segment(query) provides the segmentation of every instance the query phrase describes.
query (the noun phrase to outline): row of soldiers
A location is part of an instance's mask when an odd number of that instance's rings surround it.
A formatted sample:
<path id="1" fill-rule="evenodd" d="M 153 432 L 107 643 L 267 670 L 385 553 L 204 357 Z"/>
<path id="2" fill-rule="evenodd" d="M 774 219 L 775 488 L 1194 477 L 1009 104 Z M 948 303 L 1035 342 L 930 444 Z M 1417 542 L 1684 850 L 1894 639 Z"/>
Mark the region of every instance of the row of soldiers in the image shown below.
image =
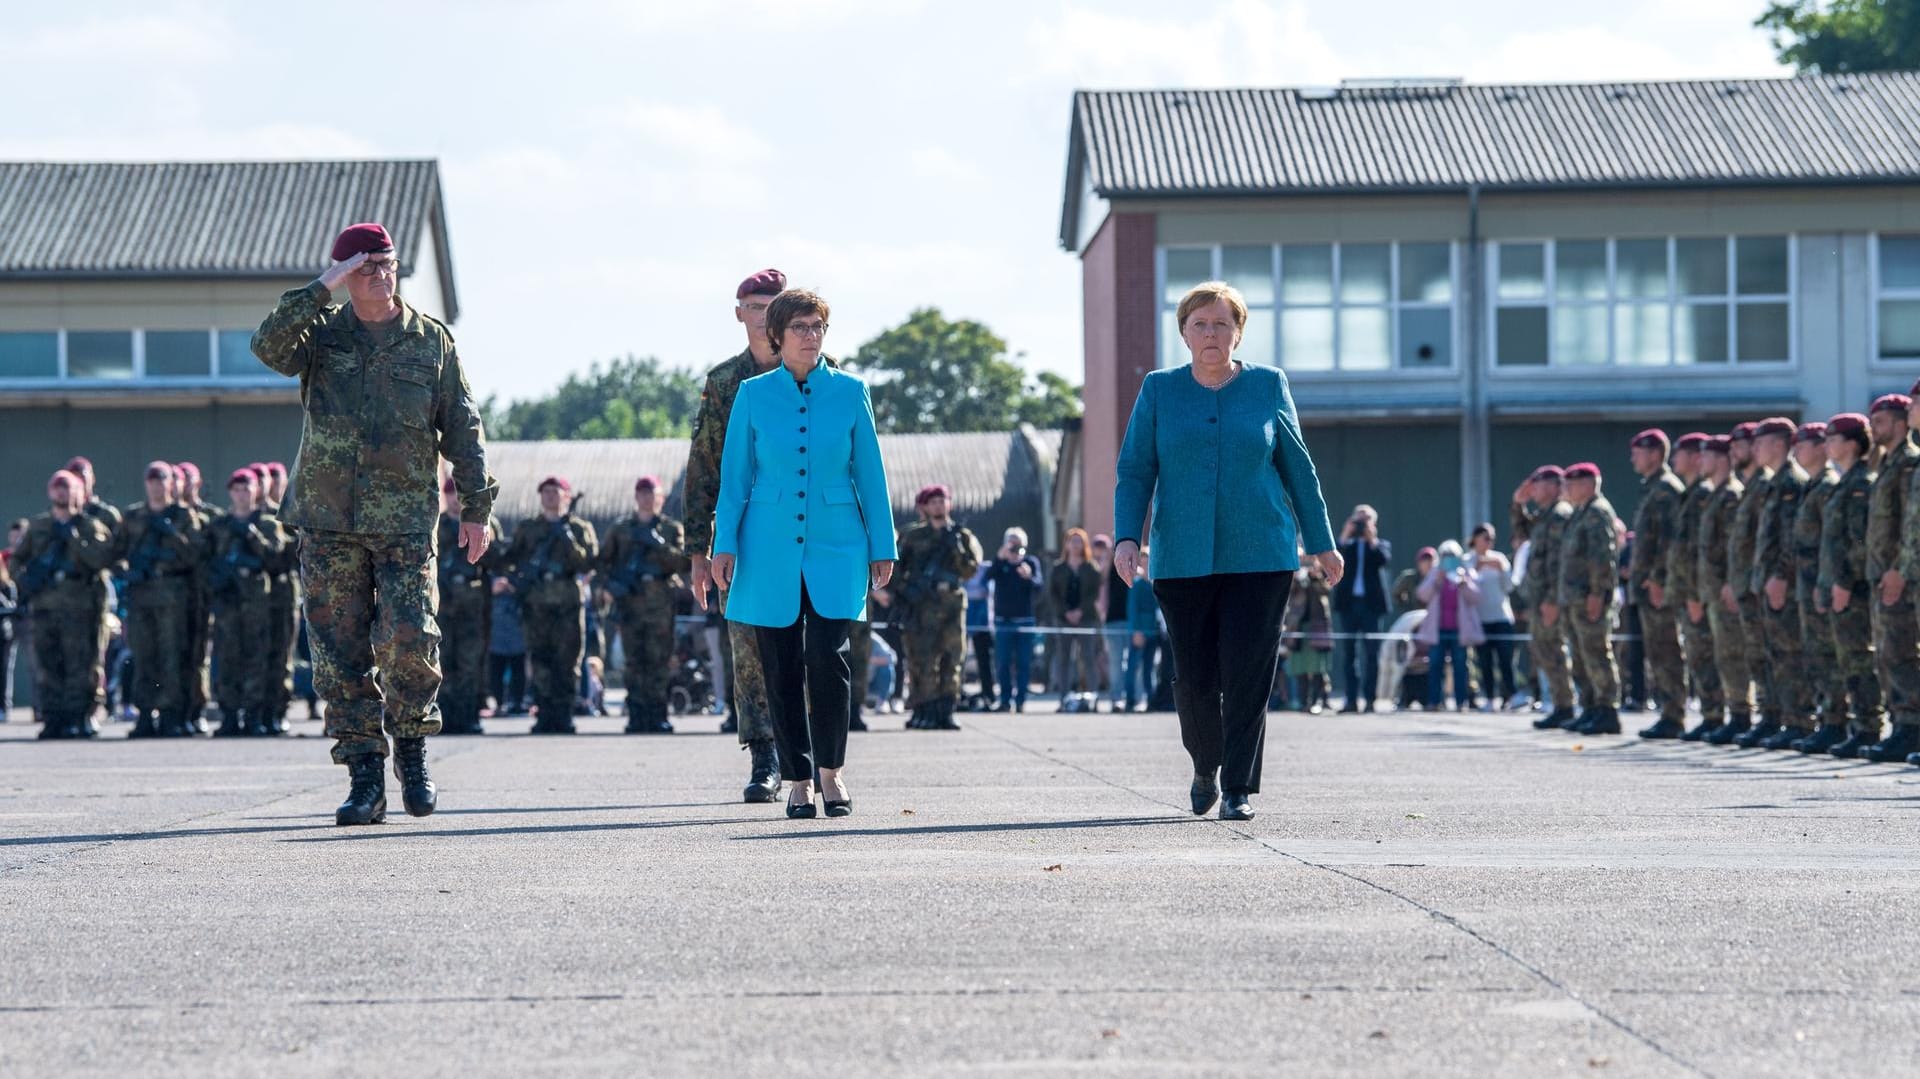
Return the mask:
<path id="1" fill-rule="evenodd" d="M 1633 526 L 1626 592 L 1639 607 L 1641 630 L 1662 716 L 1640 736 L 1920 764 L 1920 624 L 1911 592 L 1920 575 L 1920 452 L 1911 432 L 1920 415 L 1912 395 L 1888 394 L 1874 400 L 1869 410 L 1802 424 L 1779 417 L 1739 424 L 1728 435 L 1687 434 L 1672 444 L 1661 430 L 1642 431 L 1629 446 L 1643 492 Z M 1603 494 L 1598 466 L 1585 462 L 1565 469 L 1542 465 L 1515 494 L 1514 528 L 1531 543 L 1522 591 L 1534 609 L 1532 659 L 1549 686 L 1553 708 L 1535 727 L 1617 735 L 1619 679 L 1611 645 L 1621 528 Z M 1684 716 L 1690 695 L 1699 698 L 1702 722 L 1687 730 Z"/>
<path id="2" fill-rule="evenodd" d="M 94 468 L 85 457 L 75 457 L 48 480 L 49 511 L 31 519 L 7 561 L 29 616 L 30 660 L 43 739 L 92 738 L 100 731 L 93 716 L 104 702 L 104 666 L 109 611 L 120 606 L 131 663 L 127 695 L 136 717 L 130 737 L 187 737 L 209 732 L 208 705 L 219 705 L 218 736 L 285 734 L 296 634 L 298 541 L 276 520 L 287 477 L 285 465 L 257 462 L 231 474 L 226 509 L 203 502 L 199 469 L 191 463 L 152 462 L 144 473 L 145 499 L 121 510 L 96 497 Z"/>

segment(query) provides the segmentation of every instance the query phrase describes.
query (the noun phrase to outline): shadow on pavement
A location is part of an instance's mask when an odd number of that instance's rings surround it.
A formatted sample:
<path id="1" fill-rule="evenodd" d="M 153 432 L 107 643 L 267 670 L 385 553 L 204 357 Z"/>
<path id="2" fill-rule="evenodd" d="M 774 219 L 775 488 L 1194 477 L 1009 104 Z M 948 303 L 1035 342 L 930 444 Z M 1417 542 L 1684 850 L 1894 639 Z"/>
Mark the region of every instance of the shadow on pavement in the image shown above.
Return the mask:
<path id="1" fill-rule="evenodd" d="M 572 805 L 525 807 L 439 808 L 432 816 L 439 817 L 461 815 L 500 815 L 639 811 L 690 808 L 716 808 L 721 806 L 741 804 L 737 798 L 715 802 L 647 804 L 641 805 Z M 317 814 L 298 814 L 249 816 L 241 819 L 252 821 L 299 820 L 310 819 Z"/>
<path id="2" fill-rule="evenodd" d="M 436 829 L 429 827 L 403 829 L 387 829 L 379 826 L 336 829 L 330 825 L 326 830 L 333 834 L 288 838 L 280 841 L 300 843 L 368 841 L 389 838 L 441 838 L 620 831 L 749 824 L 765 824 L 764 815 L 750 818 L 617 822 L 564 825 L 536 825 L 509 827 L 458 829 Z"/>
<path id="3" fill-rule="evenodd" d="M 888 828 L 829 828 L 732 837 L 736 840 L 750 841 L 839 837 L 894 837 L 910 835 L 963 834 L 989 832 L 1016 832 L 1042 830 L 1081 829 L 1175 825 L 1186 825 L 1203 822 L 1206 818 L 1162 816 L 1158 817 L 1112 818 L 1008 823 L 989 823 Z"/>

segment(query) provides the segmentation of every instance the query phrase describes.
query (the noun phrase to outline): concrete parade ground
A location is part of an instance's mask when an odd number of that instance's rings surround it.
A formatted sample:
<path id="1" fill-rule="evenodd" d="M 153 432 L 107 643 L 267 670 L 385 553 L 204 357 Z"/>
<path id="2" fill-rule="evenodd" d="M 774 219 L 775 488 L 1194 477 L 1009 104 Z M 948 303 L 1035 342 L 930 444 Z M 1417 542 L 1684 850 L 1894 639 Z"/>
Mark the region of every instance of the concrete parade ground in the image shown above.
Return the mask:
<path id="1" fill-rule="evenodd" d="M 963 732 L 902 732 L 891 715 L 851 741 L 852 818 L 787 821 L 780 807 L 740 804 L 748 759 L 709 716 L 682 720 L 678 736 L 620 736 L 621 719 L 583 719 L 578 737 L 530 738 L 526 720 L 488 721 L 495 734 L 430 743 L 441 811 L 408 819 L 390 780 L 388 823 L 356 830 L 331 824 L 347 781 L 313 722 L 285 740 L 125 741 L 122 723 L 96 743 L 37 743 L 21 712 L 0 733 L 0 1076 L 514 1075 L 807 1076 L 927 1075 L 1910 1076 L 1920 1072 L 1920 770 L 1782 753 L 1531 732 L 1522 714 L 1275 715 L 1256 821 L 1231 825 L 1187 812 L 1188 768 L 1172 715 L 1054 715 L 961 716 Z"/>

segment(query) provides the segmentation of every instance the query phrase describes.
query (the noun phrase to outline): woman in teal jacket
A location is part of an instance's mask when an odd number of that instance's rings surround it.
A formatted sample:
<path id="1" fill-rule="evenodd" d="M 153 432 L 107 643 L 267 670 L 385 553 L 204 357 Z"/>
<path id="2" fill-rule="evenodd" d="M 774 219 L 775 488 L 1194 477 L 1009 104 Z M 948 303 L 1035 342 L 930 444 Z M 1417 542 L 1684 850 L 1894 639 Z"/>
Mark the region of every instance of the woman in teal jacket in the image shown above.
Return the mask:
<path id="1" fill-rule="evenodd" d="M 729 421 L 720 468 L 721 484 L 716 504 L 712 572 L 719 587 L 728 591 L 727 618 L 755 626 L 783 777 L 791 783 L 788 816 L 813 818 L 813 784 L 817 774 L 828 817 L 851 813 L 851 799 L 841 778 L 849 724 L 850 674 L 845 651 L 851 620 L 864 618 L 868 591 L 889 581 L 895 556 L 891 506 L 866 383 L 819 361 L 830 308 L 810 290 L 789 290 L 776 297 L 767 310 L 767 331 L 782 365 L 741 383 Z"/>
<path id="2" fill-rule="evenodd" d="M 1150 501 L 1152 508 L 1152 587 L 1166 620 L 1174 661 L 1174 695 L 1185 745 L 1194 764 L 1192 811 L 1204 815 L 1218 799 L 1222 820 L 1252 819 L 1249 795 L 1259 791 L 1267 705 L 1276 671 L 1283 616 L 1302 544 L 1334 585 L 1343 574 L 1315 469 L 1304 444 L 1285 376 L 1277 369 L 1233 360 L 1248 315 L 1243 298 L 1229 285 L 1210 281 L 1191 290 L 1177 307 L 1177 325 L 1194 361 L 1190 365 L 1148 374 L 1134 406 L 1117 466 L 1115 565 L 1123 581 L 1132 582 Z"/>

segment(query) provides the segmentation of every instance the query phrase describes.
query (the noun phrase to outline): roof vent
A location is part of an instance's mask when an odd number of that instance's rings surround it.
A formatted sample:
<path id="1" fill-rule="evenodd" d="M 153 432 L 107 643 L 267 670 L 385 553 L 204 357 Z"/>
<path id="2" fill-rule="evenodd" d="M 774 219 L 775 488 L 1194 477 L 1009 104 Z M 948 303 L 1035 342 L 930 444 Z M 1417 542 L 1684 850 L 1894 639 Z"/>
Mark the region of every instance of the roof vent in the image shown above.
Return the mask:
<path id="1" fill-rule="evenodd" d="M 1306 101 L 1325 101 L 1336 100 L 1339 96 L 1340 92 L 1339 88 L 1330 86 L 1311 86 L 1298 89 L 1297 94 L 1300 99 Z"/>
<path id="2" fill-rule="evenodd" d="M 1446 98 L 1463 85 L 1464 79 L 1456 77 L 1389 77 L 1383 78 L 1343 79 L 1339 86 L 1339 93 L 1348 96 L 1399 99 Z"/>
<path id="3" fill-rule="evenodd" d="M 1617 87 L 1611 91 L 1609 95 L 1613 101 L 1637 99 L 1638 95 L 1633 89 L 1625 87 Z"/>

